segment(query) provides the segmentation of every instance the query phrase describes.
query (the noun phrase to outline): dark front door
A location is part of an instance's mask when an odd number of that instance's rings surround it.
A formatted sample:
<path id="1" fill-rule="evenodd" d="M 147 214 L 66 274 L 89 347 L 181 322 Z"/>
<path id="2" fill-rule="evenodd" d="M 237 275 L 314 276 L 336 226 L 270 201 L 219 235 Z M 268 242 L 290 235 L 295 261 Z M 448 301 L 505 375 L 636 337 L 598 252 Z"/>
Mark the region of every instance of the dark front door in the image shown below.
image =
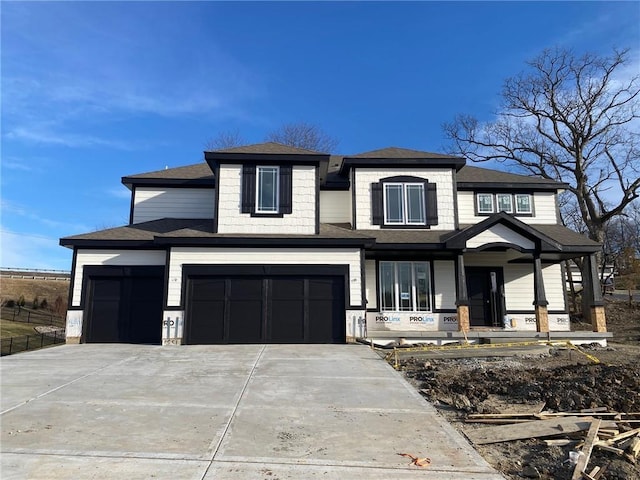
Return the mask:
<path id="1" fill-rule="evenodd" d="M 126 267 L 122 268 L 100 267 L 86 267 L 88 274 L 88 301 L 84 335 L 84 341 L 90 343 L 120 343 L 159 344 L 161 340 L 162 303 L 164 282 L 163 277 L 163 268 L 145 267 Z"/>
<path id="2" fill-rule="evenodd" d="M 345 341 L 345 281 L 343 276 L 313 275 L 285 275 L 270 276 L 249 275 L 234 277 L 210 276 L 189 276 L 188 285 L 186 332 L 186 343 L 191 344 L 241 343 L 329 343 Z"/>
<path id="3" fill-rule="evenodd" d="M 502 326 L 502 321 L 504 314 L 504 284 L 502 268 L 486 267 L 466 267 L 465 272 L 466 276 L 469 301 L 470 317 L 470 326 L 476 326 L 495 327 Z"/>

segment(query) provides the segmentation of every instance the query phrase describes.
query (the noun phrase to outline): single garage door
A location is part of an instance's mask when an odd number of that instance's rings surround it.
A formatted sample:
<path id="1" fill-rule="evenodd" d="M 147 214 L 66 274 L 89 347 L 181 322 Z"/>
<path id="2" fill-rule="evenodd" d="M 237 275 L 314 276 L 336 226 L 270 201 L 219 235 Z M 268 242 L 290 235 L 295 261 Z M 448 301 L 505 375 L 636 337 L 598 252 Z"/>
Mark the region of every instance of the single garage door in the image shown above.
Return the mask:
<path id="1" fill-rule="evenodd" d="M 241 343 L 340 343 L 345 341 L 345 275 L 316 275 L 304 274 L 213 276 L 189 276 L 188 287 L 186 330 L 186 342 L 190 344 Z"/>
<path id="2" fill-rule="evenodd" d="M 88 285 L 88 294 L 83 336 L 85 343 L 120 343 L 159 344 L 161 340 L 162 304 L 164 283 L 163 276 L 164 267 L 84 267 Z"/>

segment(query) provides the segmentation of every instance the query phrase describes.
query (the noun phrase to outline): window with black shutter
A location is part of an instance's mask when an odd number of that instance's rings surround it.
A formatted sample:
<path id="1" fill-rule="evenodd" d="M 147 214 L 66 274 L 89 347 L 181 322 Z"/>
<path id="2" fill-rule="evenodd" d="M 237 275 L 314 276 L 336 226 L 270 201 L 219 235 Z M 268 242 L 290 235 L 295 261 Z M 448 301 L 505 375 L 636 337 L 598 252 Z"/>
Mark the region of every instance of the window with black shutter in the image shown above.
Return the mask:
<path id="1" fill-rule="evenodd" d="M 382 179 L 379 183 L 371 183 L 372 207 L 372 224 L 379 225 L 383 228 L 427 228 L 438 223 L 436 184 L 421 178 L 408 176 L 399 176 Z"/>
<path id="2" fill-rule="evenodd" d="M 253 216 L 279 216 L 292 213 L 292 165 L 275 166 L 249 165 L 244 165 L 242 171 L 241 213 L 250 213 Z"/>

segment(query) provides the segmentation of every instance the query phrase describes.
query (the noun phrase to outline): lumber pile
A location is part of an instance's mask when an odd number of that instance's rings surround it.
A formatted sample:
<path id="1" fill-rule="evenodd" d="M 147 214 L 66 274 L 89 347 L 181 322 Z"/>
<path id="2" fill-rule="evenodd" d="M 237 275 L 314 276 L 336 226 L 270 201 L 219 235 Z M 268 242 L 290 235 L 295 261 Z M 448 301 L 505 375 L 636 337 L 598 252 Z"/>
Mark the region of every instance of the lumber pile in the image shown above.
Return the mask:
<path id="1" fill-rule="evenodd" d="M 575 466 L 571 480 L 596 480 L 603 475 L 605 469 L 597 465 L 588 471 L 589 460 L 594 449 L 602 450 L 621 457 L 634 464 L 638 464 L 640 453 L 640 412 L 627 413 L 610 412 L 605 408 L 594 408 L 575 412 L 551 412 L 547 411 L 491 414 L 479 413 L 469 414 L 466 419 L 466 423 L 479 423 L 487 425 L 466 432 L 468 439 L 476 445 L 481 445 L 518 440 L 539 439 L 549 446 L 571 447 L 568 462 Z"/>

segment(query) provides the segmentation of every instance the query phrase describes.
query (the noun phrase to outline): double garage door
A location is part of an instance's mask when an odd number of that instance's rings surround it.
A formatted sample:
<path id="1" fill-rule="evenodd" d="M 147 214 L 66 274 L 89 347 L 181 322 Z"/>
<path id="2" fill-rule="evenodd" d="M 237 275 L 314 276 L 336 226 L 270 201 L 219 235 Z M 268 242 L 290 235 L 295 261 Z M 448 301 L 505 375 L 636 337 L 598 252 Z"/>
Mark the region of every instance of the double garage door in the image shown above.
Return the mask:
<path id="1" fill-rule="evenodd" d="M 264 267 L 239 266 L 216 275 L 189 274 L 187 284 L 186 343 L 193 344 L 238 343 L 333 343 L 345 341 L 345 276 L 339 267 L 318 268 L 280 267 L 276 266 Z"/>
<path id="2" fill-rule="evenodd" d="M 345 300 L 346 267 L 334 266 L 237 266 L 233 267 L 185 266 L 183 270 L 186 280 L 183 295 L 185 307 L 184 342 L 190 344 L 246 343 L 341 343 L 345 341 Z M 87 300 L 83 337 L 85 342 L 116 343 L 144 343 L 157 344 L 161 343 L 164 284 L 164 267 L 85 267 Z"/>

